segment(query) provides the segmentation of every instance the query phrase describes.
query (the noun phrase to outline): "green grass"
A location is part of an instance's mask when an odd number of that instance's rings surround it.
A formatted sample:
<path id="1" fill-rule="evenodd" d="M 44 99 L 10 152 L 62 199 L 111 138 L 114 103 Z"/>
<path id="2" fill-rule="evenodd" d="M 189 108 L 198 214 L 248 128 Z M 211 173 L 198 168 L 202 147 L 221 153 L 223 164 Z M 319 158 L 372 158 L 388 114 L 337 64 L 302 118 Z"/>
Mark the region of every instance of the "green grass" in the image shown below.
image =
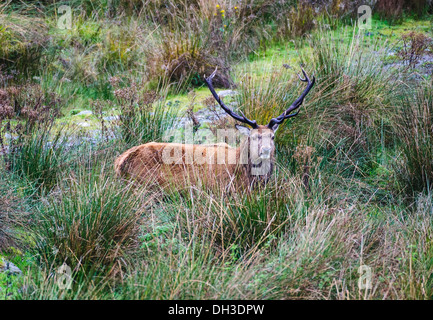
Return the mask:
<path id="1" fill-rule="evenodd" d="M 15 142 L 16 149 L 11 158 L 0 156 L 0 257 L 17 265 L 24 273 L 19 276 L 0 272 L 0 299 L 433 299 L 432 194 L 431 74 L 419 79 L 416 70 L 388 67 L 399 59 L 388 52 L 399 48 L 401 35 L 413 29 L 433 37 L 430 16 L 415 20 L 406 17 L 401 24 L 391 25 L 382 20 L 373 20 L 372 29 L 360 31 L 336 16 L 317 16 L 318 25 L 301 37 L 285 29 L 280 16 L 272 16 L 256 1 L 250 2 L 256 17 L 247 25 L 227 0 L 219 4 L 227 11 L 224 19 L 219 10 L 214 17 L 214 3 L 188 9 L 179 4 L 177 16 L 164 7 L 159 11 L 131 9 L 116 1 L 110 14 L 107 1 L 96 5 L 87 1 L 76 14 L 72 30 L 57 30 L 52 5 L 40 4 L 42 19 L 37 13 L 29 14 L 23 4 L 0 9 L 0 26 L 7 24 L 8 30 L 0 28 L 0 41 L 10 56 L 8 64 L 27 71 L 0 84 L 0 90 L 19 90 L 27 100 L 21 105 L 37 109 L 37 100 L 19 86 L 27 82 L 40 84 L 35 88 L 46 96 L 57 94 L 61 113 L 50 129 L 31 130 Z M 234 108 L 263 124 L 279 114 L 298 97 L 304 86 L 296 76 L 302 62 L 309 75 L 314 73 L 317 82 L 300 109 L 299 115 L 282 124 L 276 134 L 277 155 L 276 171 L 268 185 L 249 192 L 183 185 L 164 190 L 149 184 L 142 185 L 114 176 L 114 159 L 130 147 L 151 141 L 161 141 L 163 136 L 191 106 L 195 112 L 207 107 L 208 89 L 192 81 L 168 83 L 162 67 L 180 57 L 163 45 L 188 51 L 184 39 L 189 39 L 206 62 L 222 55 L 239 94 L 223 101 L 238 103 Z M 26 56 L 16 57 L 33 33 L 32 23 L 43 25 L 45 38 L 34 44 L 41 57 L 37 66 L 26 64 Z M 0 138 L 28 120 L 18 114 L 12 119 L 2 117 L 2 104 L 15 105 L 13 100 L 0 91 Z M 64 290 L 58 285 L 60 268 L 64 262 L 72 268 L 72 290 Z M 358 288 L 360 266 L 371 267 L 373 287 L 367 291 Z M 120 116 L 119 121 L 101 123 L 101 116 Z M 105 138 L 88 139 L 103 128 L 107 131 Z M 227 123 L 208 123 L 208 128 L 235 124 L 231 120 Z M 291 12 L 288 4 L 280 8 L 283 17 Z M 93 115 L 77 116 L 83 110 L 93 110 Z M 89 127 L 75 127 L 80 122 L 90 123 Z M 222 21 L 229 26 L 219 30 Z"/>
<path id="2" fill-rule="evenodd" d="M 11 147 L 12 151 L 9 157 L 8 161 L 11 170 L 17 179 L 24 181 L 29 187 L 31 192 L 35 191 L 40 192 L 49 192 L 55 186 L 61 166 L 65 159 L 64 154 L 65 146 L 67 138 L 62 131 L 56 133 L 51 138 L 51 130 L 40 128 L 32 131 L 30 137 L 21 136 Z"/>
<path id="3" fill-rule="evenodd" d="M 52 198 L 47 205 L 38 209 L 33 218 L 34 224 L 30 227 L 34 235 L 35 252 L 45 266 L 49 266 L 55 263 L 59 265 L 66 262 L 76 272 L 95 272 L 105 274 L 118 273 L 127 261 L 126 252 L 134 247 L 138 230 L 138 223 L 141 218 L 142 208 L 140 208 L 141 198 L 145 195 L 139 192 L 135 193 L 130 186 L 123 186 L 110 177 L 105 176 L 103 169 L 94 168 L 88 173 L 78 173 L 78 176 L 70 176 L 58 187 L 62 189 L 60 198 Z"/>

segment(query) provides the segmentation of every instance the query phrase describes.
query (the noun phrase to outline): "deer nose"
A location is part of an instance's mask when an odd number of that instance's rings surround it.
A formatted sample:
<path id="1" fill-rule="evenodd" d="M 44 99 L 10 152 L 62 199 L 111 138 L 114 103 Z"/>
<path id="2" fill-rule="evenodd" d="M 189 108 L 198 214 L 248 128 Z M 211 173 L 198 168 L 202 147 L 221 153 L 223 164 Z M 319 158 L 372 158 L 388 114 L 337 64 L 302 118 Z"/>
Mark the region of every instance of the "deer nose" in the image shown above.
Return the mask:
<path id="1" fill-rule="evenodd" d="M 261 150 L 261 157 L 264 158 L 269 158 L 271 152 L 271 148 L 267 147 L 262 147 Z"/>

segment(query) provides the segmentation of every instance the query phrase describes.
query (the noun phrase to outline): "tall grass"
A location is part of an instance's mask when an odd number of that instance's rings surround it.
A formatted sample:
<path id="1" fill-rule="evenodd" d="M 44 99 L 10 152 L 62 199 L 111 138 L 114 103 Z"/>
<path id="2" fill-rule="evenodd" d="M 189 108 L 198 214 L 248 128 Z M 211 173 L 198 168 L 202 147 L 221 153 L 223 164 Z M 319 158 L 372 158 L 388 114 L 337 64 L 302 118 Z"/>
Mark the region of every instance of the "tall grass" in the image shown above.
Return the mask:
<path id="1" fill-rule="evenodd" d="M 132 106 L 126 111 L 126 107 L 120 117 L 121 128 L 120 129 L 122 140 L 128 145 L 135 145 L 155 141 L 161 141 L 164 135 L 169 130 L 173 128 L 177 121 L 178 110 L 173 106 L 164 104 L 164 101 L 159 101 L 151 105 L 145 107 L 141 106 Z"/>
<path id="2" fill-rule="evenodd" d="M 307 41 L 312 51 L 302 58 L 317 73 L 317 86 L 314 92 L 314 96 L 310 98 L 309 103 L 312 107 L 307 121 L 312 122 L 313 130 L 321 128 L 323 135 L 329 142 L 329 148 L 333 148 L 344 139 L 344 152 L 348 157 L 349 165 L 358 167 L 365 172 L 371 170 L 377 161 L 376 155 L 380 154 L 383 145 L 378 141 L 385 133 L 389 134 L 390 122 L 384 115 L 388 113 L 387 106 L 390 100 L 389 93 L 397 81 L 392 68 L 384 67 L 384 61 L 391 47 L 385 42 L 368 39 L 364 33 L 356 29 L 345 28 L 337 34 L 332 32 L 325 38 L 321 32 L 314 33 Z M 384 139 L 392 140 L 389 135 Z"/>
<path id="3" fill-rule="evenodd" d="M 179 222 L 186 235 L 190 235 L 193 229 L 196 238 L 209 239 L 220 251 L 231 247 L 237 255 L 242 255 L 255 248 L 270 242 L 287 229 L 292 220 L 292 209 L 301 206 L 303 191 L 300 187 L 296 178 L 290 178 L 286 176 L 286 180 L 282 178 L 273 180 L 265 187 L 260 187 L 253 192 L 241 197 L 238 190 L 227 193 L 223 186 L 217 187 L 210 190 L 204 190 L 200 188 L 188 188 L 180 192 L 176 191 L 172 192 L 162 204 L 165 212 L 174 220 Z"/>
<path id="4" fill-rule="evenodd" d="M 0 197 L 0 250 L 5 250 L 11 246 L 16 243 L 16 232 L 14 229 L 19 223 L 21 214 L 20 213 L 19 206 L 14 202 L 18 202 L 14 195 L 14 188 L 7 184 L 7 182 L 2 179 L 0 181 L 0 191 L 2 195 Z M 0 171 L 2 177 L 5 173 Z"/>
<path id="5" fill-rule="evenodd" d="M 406 95 L 402 96 L 398 102 L 397 111 L 394 118 L 394 131 L 401 141 L 401 145 L 402 157 L 396 161 L 396 171 L 399 178 L 403 185 L 409 193 L 427 190 L 431 187 L 433 176 L 433 92 L 433 88 L 431 82 L 427 80 L 423 80 L 421 86 L 417 88 L 407 88 Z"/>
<path id="6" fill-rule="evenodd" d="M 14 142 L 14 146 L 11 149 L 9 168 L 18 178 L 22 179 L 34 190 L 41 192 L 49 192 L 56 185 L 59 173 L 63 164 L 67 157 L 65 153 L 66 147 L 68 140 L 63 131 L 59 131 L 52 136 L 53 132 L 49 129 L 44 128 L 40 128 L 30 133 L 30 137 L 22 136 L 20 140 Z"/>
<path id="7" fill-rule="evenodd" d="M 75 272 L 88 273 L 94 272 L 112 275 L 120 271 L 128 262 L 127 253 L 136 247 L 140 221 L 143 210 L 141 206 L 143 193 L 136 192 L 129 186 L 123 186 L 104 172 L 104 168 L 96 167 L 87 172 L 82 171 L 75 175 L 70 176 L 58 184 L 59 194 L 49 199 L 47 204 L 38 209 L 33 218 L 34 223 L 31 227 L 34 238 L 36 252 L 40 255 L 41 262 L 46 266 L 68 264 Z"/>
<path id="8" fill-rule="evenodd" d="M 67 139 L 63 129 L 53 129 L 56 117 L 59 115 L 60 101 L 52 91 L 44 92 L 41 86 L 28 83 L 24 85 L 7 86 L 5 83 L 6 89 L 1 89 L 0 106 L 0 145 L 5 168 L 27 183 L 35 190 L 42 191 L 50 191 L 56 183 L 56 176 L 65 158 L 64 150 Z M 4 77 L 14 81 L 14 76 L 0 74 L 0 77 Z"/>
<path id="9" fill-rule="evenodd" d="M 82 299 L 92 298 L 121 299 L 339 299 L 421 299 L 432 298 L 431 281 L 433 273 L 431 244 L 425 240 L 432 235 L 430 216 L 432 208 L 429 196 L 419 198 L 416 207 L 407 211 L 376 206 L 364 207 L 358 202 L 347 203 L 343 200 L 330 208 L 320 201 L 315 202 L 306 208 L 305 204 L 292 208 L 289 228 L 274 238 L 270 237 L 263 245 L 248 249 L 241 256 L 235 244 L 221 250 L 215 237 L 201 237 L 204 221 L 191 212 L 188 233 L 181 232 L 185 227 L 181 213 L 173 217 L 174 224 L 170 228 L 160 216 L 149 215 L 147 223 L 156 236 L 143 239 L 147 244 L 142 256 L 124 269 L 122 282 L 106 283 L 102 282 L 90 283 L 77 278 L 76 290 L 60 291 L 54 280 L 41 273 L 25 279 L 28 283 L 22 294 L 17 296 L 23 298 L 59 298 Z M 372 289 L 360 290 L 358 286 L 359 275 L 358 270 L 362 264 L 372 269 Z M 155 232 L 164 228 L 168 231 Z"/>

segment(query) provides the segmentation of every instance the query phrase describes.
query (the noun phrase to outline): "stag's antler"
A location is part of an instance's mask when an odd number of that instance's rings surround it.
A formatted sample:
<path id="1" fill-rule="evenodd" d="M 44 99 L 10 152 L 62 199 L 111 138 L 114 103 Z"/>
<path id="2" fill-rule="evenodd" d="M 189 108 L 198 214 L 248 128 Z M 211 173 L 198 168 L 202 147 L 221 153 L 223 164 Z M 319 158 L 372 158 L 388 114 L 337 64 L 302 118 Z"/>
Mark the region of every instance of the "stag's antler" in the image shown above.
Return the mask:
<path id="1" fill-rule="evenodd" d="M 208 77 L 206 78 L 205 76 L 205 81 L 207 85 L 213 96 L 219 104 L 224 110 L 227 113 L 236 120 L 237 120 L 246 124 L 250 125 L 253 129 L 258 128 L 257 122 L 254 120 L 250 120 L 241 112 L 242 116 L 239 115 L 235 113 L 223 103 L 213 87 L 212 83 L 212 79 L 213 79 L 217 71 L 217 67 L 214 72 Z"/>
<path id="2" fill-rule="evenodd" d="M 300 96 L 293 102 L 291 106 L 287 109 L 279 116 L 270 120 L 268 127 L 272 129 L 275 125 L 280 124 L 286 119 L 296 116 L 299 112 L 299 111 L 292 113 L 290 113 L 300 107 L 305 97 L 309 92 L 313 86 L 315 82 L 315 77 L 313 76 L 311 80 L 310 80 L 305 71 L 301 66 L 302 72 L 305 78 L 303 80 L 299 74 L 298 75 L 299 79 L 303 82 L 307 82 L 308 84 L 307 86 Z"/>

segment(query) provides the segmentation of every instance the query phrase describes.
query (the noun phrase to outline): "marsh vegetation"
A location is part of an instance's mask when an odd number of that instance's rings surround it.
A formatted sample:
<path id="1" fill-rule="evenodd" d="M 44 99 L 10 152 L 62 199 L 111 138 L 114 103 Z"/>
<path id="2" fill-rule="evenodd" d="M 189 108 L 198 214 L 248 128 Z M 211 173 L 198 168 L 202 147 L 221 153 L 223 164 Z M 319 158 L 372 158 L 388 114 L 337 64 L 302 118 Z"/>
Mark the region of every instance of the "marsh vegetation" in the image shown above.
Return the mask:
<path id="1" fill-rule="evenodd" d="M 431 1 L 379 0 L 373 7 L 372 29 L 359 29 L 356 1 L 266 1 L 183 1 L 173 0 L 57 1 L 43 0 L 30 4 L 7 1 L 0 4 L 0 271 L 0 299 L 431 299 L 433 295 L 433 189 L 433 30 Z M 218 91 L 234 90 L 222 99 L 237 111 L 262 124 L 284 111 L 304 89 L 297 76 L 301 64 L 317 81 L 301 108 L 298 116 L 281 125 L 276 136 L 276 169 L 268 184 L 248 193 L 186 185 L 165 189 L 115 177 L 114 159 L 130 147 L 152 141 L 163 141 L 164 133 L 185 121 L 193 122 L 198 139 L 201 131 L 235 126 L 234 119 L 222 116 L 202 78 L 219 68 L 213 83 Z M 64 263 L 71 268 L 72 281 L 70 290 L 58 286 L 58 270 Z M 360 265 L 372 270 L 372 288 L 365 290 L 358 287 Z M 71 28 L 59 28 L 60 5 L 71 7 Z M 21 269 L 22 274 L 9 273 L 4 262 L 9 261 Z"/>

